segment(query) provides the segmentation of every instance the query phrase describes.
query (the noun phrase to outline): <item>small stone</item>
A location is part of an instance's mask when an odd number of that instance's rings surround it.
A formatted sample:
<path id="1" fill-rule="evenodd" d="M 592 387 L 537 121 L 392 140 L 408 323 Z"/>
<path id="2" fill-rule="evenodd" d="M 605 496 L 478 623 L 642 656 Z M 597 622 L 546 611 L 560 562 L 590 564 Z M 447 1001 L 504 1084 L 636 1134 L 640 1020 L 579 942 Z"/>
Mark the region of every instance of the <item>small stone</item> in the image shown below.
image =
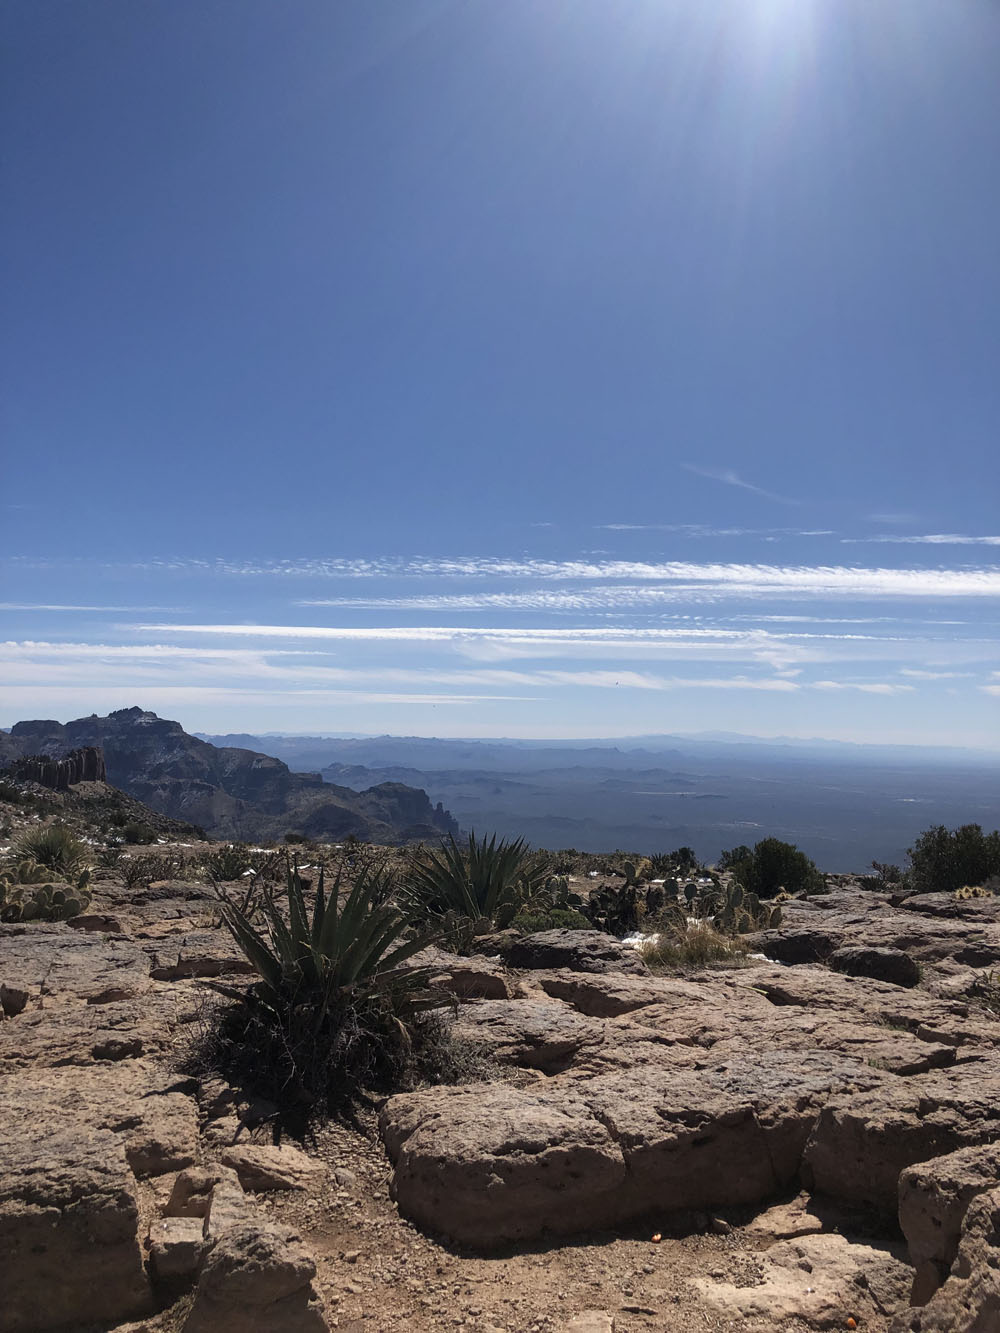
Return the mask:
<path id="1" fill-rule="evenodd" d="M 150 1263 L 154 1277 L 161 1282 L 173 1282 L 194 1277 L 206 1248 L 201 1220 L 196 1217 L 169 1217 L 155 1221 L 150 1231 Z"/>

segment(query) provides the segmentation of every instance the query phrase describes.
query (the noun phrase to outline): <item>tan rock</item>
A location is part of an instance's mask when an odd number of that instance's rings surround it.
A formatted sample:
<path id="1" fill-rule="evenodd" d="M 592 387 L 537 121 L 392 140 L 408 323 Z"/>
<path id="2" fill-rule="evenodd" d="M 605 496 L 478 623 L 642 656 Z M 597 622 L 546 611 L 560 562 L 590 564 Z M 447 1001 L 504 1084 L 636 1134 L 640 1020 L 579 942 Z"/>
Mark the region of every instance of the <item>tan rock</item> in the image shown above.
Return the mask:
<path id="1" fill-rule="evenodd" d="M 305 1190 L 315 1183 L 325 1170 L 322 1164 L 292 1145 L 248 1145 L 229 1147 L 221 1153 L 221 1162 L 235 1170 L 244 1189 L 253 1192 L 292 1190 Z"/>
<path id="2" fill-rule="evenodd" d="M 966 1213 L 958 1253 L 949 1278 L 925 1306 L 899 1313 L 890 1325 L 890 1333 L 993 1333 L 1000 1328 L 1000 1186 L 973 1198 Z"/>
<path id="3" fill-rule="evenodd" d="M 255 1224 L 259 1219 L 259 1215 L 251 1200 L 247 1197 L 237 1180 L 222 1179 L 213 1186 L 204 1219 L 203 1232 L 206 1239 L 215 1242 L 232 1229 Z"/>
<path id="4" fill-rule="evenodd" d="M 166 1093 L 143 1098 L 138 1104 L 138 1125 L 127 1135 L 126 1150 L 129 1163 L 137 1176 L 154 1176 L 180 1170 L 194 1162 L 197 1149 L 198 1128 L 197 1107 L 192 1098 L 180 1093 Z"/>
<path id="5" fill-rule="evenodd" d="M 169 1283 L 193 1281 L 206 1249 L 201 1220 L 196 1217 L 181 1217 L 165 1217 L 154 1222 L 150 1230 L 149 1245 L 151 1271 L 157 1281 Z"/>
<path id="6" fill-rule="evenodd" d="M 228 1181 L 242 1191 L 235 1172 L 230 1168 L 216 1164 L 207 1166 L 190 1166 L 179 1172 L 173 1184 L 165 1212 L 166 1216 L 171 1217 L 204 1219 L 208 1213 L 213 1188 L 222 1181 Z"/>
<path id="7" fill-rule="evenodd" d="M 312 1284 L 316 1266 L 293 1231 L 265 1224 L 231 1228 L 218 1240 L 205 1261 L 197 1285 L 194 1304 L 184 1324 L 182 1333 L 323 1333 L 328 1327 Z"/>
<path id="8" fill-rule="evenodd" d="M 8 1104 L 2 1110 L 3 1133 L 0 1137 L 0 1250 L 3 1272 L 0 1326 L 5 1333 L 37 1333 L 48 1328 L 118 1322 L 147 1313 L 151 1303 L 137 1235 L 138 1211 L 132 1174 L 127 1165 L 121 1138 L 108 1131 L 19 1114 Z"/>
<path id="9" fill-rule="evenodd" d="M 699 1070 L 651 1064 L 588 1078 L 555 1078 L 536 1091 L 500 1085 L 430 1090 L 391 1099 L 381 1114 L 382 1134 L 395 1169 L 392 1188 L 402 1211 L 418 1222 L 470 1245 L 481 1246 L 553 1232 L 566 1234 L 614 1224 L 657 1210 L 704 1209 L 757 1202 L 786 1190 L 796 1178 L 805 1144 L 825 1102 L 837 1091 L 877 1088 L 888 1077 L 855 1061 L 824 1052 L 773 1052 L 750 1059 L 723 1061 Z"/>
<path id="10" fill-rule="evenodd" d="M 964 1149 L 909 1167 L 899 1177 L 899 1222 L 907 1241 L 912 1262 L 917 1265 L 930 1259 L 948 1269 L 956 1256 L 965 1215 L 974 1197 L 1000 1186 L 1000 1144 L 994 1143 Z"/>
<path id="11" fill-rule="evenodd" d="M 805 1185 L 840 1200 L 871 1205 L 895 1214 L 900 1174 L 905 1168 L 971 1145 L 991 1142 L 1000 1135 L 1000 1061 L 993 1059 L 968 1069 L 963 1067 L 906 1078 L 894 1078 L 871 1090 L 834 1098 L 822 1109 L 803 1159 Z"/>

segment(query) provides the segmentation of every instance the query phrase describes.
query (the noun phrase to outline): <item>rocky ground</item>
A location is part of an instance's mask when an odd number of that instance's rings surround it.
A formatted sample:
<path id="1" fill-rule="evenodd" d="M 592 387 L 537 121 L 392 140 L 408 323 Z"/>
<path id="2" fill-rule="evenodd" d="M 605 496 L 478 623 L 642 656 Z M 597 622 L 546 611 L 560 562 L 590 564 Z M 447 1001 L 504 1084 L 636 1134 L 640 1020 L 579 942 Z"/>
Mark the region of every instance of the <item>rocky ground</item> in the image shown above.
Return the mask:
<path id="1" fill-rule="evenodd" d="M 1000 899 L 961 901 L 943 893 L 899 900 L 842 884 L 830 895 L 787 905 L 781 929 L 756 938 L 756 964 L 678 976 L 653 976 L 627 947 L 596 933 L 550 932 L 498 958 L 430 955 L 440 985 L 454 994 L 456 1032 L 490 1049 L 504 1073 L 492 1082 L 402 1094 L 301 1144 L 276 1143 L 271 1109 L 209 1075 L 184 1074 L 183 1057 L 217 1001 L 200 978 L 241 978 L 247 967 L 215 920 L 211 890 L 193 882 L 156 883 L 141 893 L 103 881 L 86 916 L 68 924 L 0 925 L 0 1252 L 5 1258 L 0 1331 L 300 1333 L 327 1328 L 379 1330 L 785 1330 L 853 1328 L 909 1333 L 989 1333 L 1000 1328 L 1000 1029 L 988 972 L 1000 967 Z"/>

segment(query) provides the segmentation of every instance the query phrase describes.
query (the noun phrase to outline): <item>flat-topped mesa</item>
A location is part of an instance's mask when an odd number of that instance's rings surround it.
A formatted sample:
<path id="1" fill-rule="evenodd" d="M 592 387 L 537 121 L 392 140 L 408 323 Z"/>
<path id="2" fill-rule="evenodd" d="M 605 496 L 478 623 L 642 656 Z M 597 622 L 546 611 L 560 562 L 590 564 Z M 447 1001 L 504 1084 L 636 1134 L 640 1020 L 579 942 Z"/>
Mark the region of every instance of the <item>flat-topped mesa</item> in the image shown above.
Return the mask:
<path id="1" fill-rule="evenodd" d="M 103 782 L 107 780 L 106 764 L 103 749 L 98 746 L 83 746 L 70 751 L 61 758 L 54 758 L 43 755 L 30 755 L 15 761 L 12 767 L 13 775 L 22 780 L 31 781 L 56 791 L 66 791 L 71 786 L 84 781 L 98 781 Z"/>

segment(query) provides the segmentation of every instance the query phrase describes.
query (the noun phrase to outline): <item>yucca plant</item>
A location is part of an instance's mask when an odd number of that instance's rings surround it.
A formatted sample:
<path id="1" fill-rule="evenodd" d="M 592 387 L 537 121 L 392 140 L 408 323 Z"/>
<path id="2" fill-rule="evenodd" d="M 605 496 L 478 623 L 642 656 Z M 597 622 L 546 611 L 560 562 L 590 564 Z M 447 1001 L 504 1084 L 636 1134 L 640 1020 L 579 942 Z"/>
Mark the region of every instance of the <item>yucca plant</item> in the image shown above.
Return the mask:
<path id="1" fill-rule="evenodd" d="M 230 1066 L 242 1058 L 252 1061 L 252 1079 L 280 1101 L 311 1105 L 334 1102 L 369 1084 L 399 1081 L 418 1055 L 420 1015 L 450 1003 L 446 993 L 429 987 L 430 969 L 406 965 L 434 937 L 409 934 L 409 918 L 389 900 L 385 870 L 364 866 L 342 903 L 340 874 L 327 894 L 322 869 L 315 889 L 307 891 L 296 865 L 287 872 L 287 914 L 271 891 L 261 903 L 262 928 L 258 929 L 247 912 L 222 893 L 221 918 L 260 979 L 247 993 L 216 983 L 213 988 L 240 1002 L 225 1018 L 222 1032 Z"/>
<path id="2" fill-rule="evenodd" d="M 51 824 L 22 834 L 14 849 L 14 857 L 19 861 L 29 860 L 54 875 L 67 880 L 74 878 L 91 865 L 92 853 L 88 845 L 73 835 L 70 829 L 60 824 Z"/>
<path id="3" fill-rule="evenodd" d="M 548 877 L 544 865 L 531 853 L 523 839 L 514 841 L 498 840 L 496 836 L 477 838 L 473 831 L 462 845 L 450 834 L 437 850 L 425 853 L 414 861 L 399 896 L 408 914 L 416 921 L 437 921 L 455 944 L 467 943 L 472 936 L 507 927 L 519 911 L 530 909 L 543 890 Z"/>

